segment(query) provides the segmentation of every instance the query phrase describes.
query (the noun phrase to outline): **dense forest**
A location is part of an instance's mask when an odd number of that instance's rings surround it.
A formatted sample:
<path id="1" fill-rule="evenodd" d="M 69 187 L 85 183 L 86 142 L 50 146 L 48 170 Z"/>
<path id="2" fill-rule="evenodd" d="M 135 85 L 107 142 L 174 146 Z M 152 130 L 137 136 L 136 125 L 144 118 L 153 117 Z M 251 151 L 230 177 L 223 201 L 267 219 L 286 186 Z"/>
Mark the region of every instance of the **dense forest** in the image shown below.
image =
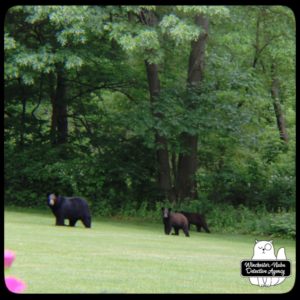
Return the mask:
<path id="1" fill-rule="evenodd" d="M 46 207 L 46 193 L 55 191 L 64 195 L 79 195 L 88 199 L 94 215 L 137 215 L 159 217 L 159 208 L 164 204 L 206 213 L 213 226 L 222 228 L 246 219 L 258 222 L 250 228 L 262 227 L 261 211 L 269 215 L 273 228 L 295 234 L 295 20 L 292 10 L 283 6 L 97 6 L 14 6 L 6 12 L 4 27 L 4 80 L 5 86 L 4 129 L 5 205 L 29 207 Z"/>

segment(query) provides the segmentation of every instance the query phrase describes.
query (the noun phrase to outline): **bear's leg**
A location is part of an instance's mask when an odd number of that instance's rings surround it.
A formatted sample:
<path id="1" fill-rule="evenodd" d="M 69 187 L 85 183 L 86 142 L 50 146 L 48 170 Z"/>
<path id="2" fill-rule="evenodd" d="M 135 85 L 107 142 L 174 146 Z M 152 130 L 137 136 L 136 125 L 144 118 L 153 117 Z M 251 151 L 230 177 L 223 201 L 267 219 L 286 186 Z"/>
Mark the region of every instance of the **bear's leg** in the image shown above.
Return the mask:
<path id="1" fill-rule="evenodd" d="M 186 237 L 189 237 L 189 232 L 187 227 L 184 227 L 183 230 L 185 234 Z"/>
<path id="2" fill-rule="evenodd" d="M 81 220 L 85 227 L 87 228 L 91 228 L 91 217 L 89 216 L 87 216 L 81 219 Z"/>
<path id="3" fill-rule="evenodd" d="M 197 232 L 201 232 L 201 225 L 196 225 L 197 229 Z"/>
<path id="4" fill-rule="evenodd" d="M 165 224 L 164 228 L 166 236 L 167 235 L 169 235 L 171 231 L 172 227 L 168 224 L 165 223 L 164 226 Z"/>
<path id="5" fill-rule="evenodd" d="M 77 221 L 78 220 L 74 218 L 70 218 L 72 219 L 69 219 L 69 226 L 70 226 L 74 227 Z"/>
<path id="6" fill-rule="evenodd" d="M 207 225 L 204 221 L 202 225 L 204 229 L 207 233 L 210 233 L 210 230 L 209 230 Z"/>
<path id="7" fill-rule="evenodd" d="M 175 235 L 179 235 L 179 228 L 175 227 L 174 226 Z"/>
<path id="8" fill-rule="evenodd" d="M 57 216 L 56 219 L 56 225 L 59 226 L 64 226 L 65 225 L 64 222 L 64 218 L 61 216 Z"/>

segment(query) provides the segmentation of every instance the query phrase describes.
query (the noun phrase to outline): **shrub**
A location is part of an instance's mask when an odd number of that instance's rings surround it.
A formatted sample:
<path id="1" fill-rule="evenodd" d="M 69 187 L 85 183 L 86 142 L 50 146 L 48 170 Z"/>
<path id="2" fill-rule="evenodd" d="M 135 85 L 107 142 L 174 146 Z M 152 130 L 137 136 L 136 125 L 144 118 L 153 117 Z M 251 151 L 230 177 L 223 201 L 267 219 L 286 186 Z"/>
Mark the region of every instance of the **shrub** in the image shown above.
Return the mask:
<path id="1" fill-rule="evenodd" d="M 291 212 L 283 212 L 285 213 L 280 213 L 274 214 L 270 224 L 270 231 L 273 235 L 280 236 L 286 236 L 294 238 L 296 237 L 296 226 L 295 213 Z"/>
<path id="2" fill-rule="evenodd" d="M 276 213 L 268 211 L 265 206 L 260 206 L 255 209 L 251 209 L 242 204 L 235 206 L 231 204 L 217 203 L 212 203 L 203 197 L 202 200 L 194 200 L 175 206 L 167 202 L 159 207 L 168 206 L 173 207 L 173 210 L 182 210 L 201 213 L 205 215 L 207 220 L 208 225 L 212 232 L 225 232 L 263 235 L 278 236 L 291 238 L 295 238 L 296 233 L 295 216 L 295 211 L 278 210 Z M 155 213 L 160 216 L 160 211 Z"/>

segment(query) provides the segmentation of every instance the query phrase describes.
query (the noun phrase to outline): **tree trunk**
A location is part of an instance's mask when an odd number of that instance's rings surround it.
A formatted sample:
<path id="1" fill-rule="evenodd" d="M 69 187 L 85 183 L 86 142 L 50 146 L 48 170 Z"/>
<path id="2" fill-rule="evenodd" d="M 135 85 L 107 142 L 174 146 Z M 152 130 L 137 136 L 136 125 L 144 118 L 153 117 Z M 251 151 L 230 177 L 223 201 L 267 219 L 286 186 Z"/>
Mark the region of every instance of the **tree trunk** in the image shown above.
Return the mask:
<path id="1" fill-rule="evenodd" d="M 173 191 L 172 187 L 170 170 L 169 161 L 169 155 L 167 142 L 167 138 L 161 135 L 156 131 L 155 133 L 156 153 L 159 171 L 158 169 L 158 185 L 163 197 L 171 201 L 175 200 Z M 160 92 L 160 83 L 158 73 L 158 68 L 157 64 L 152 64 L 147 61 L 145 61 L 148 83 L 149 86 L 150 100 L 153 105 L 157 100 L 159 96 Z M 163 115 L 160 113 L 153 113 L 154 117 L 163 118 Z"/>
<path id="2" fill-rule="evenodd" d="M 180 137 L 181 140 L 182 150 L 179 156 L 178 163 L 177 190 L 177 194 L 180 200 L 197 198 L 197 188 L 195 176 L 198 166 L 197 154 L 198 144 L 198 134 L 191 134 L 187 132 L 183 132 Z M 203 77 L 205 54 L 205 47 L 208 34 L 208 20 L 202 15 L 197 15 L 195 18 L 195 23 L 205 31 L 202 31 L 197 40 L 191 43 L 191 50 L 189 60 L 188 73 L 187 86 L 188 94 L 194 93 L 196 88 L 199 87 Z M 192 110 L 196 108 L 198 104 L 194 102 L 192 103 L 188 96 L 186 103 L 186 108 Z"/>
<path id="3" fill-rule="evenodd" d="M 56 82 L 56 88 L 51 94 L 52 110 L 51 137 L 51 141 L 53 145 L 58 144 L 62 144 L 67 143 L 68 133 L 67 105 L 66 100 L 66 89 L 65 80 L 62 71 L 57 71 Z"/>
<path id="4" fill-rule="evenodd" d="M 173 202 L 175 199 L 174 189 L 172 188 L 172 184 L 169 161 L 168 143 L 166 137 L 162 135 L 156 130 L 155 135 L 156 153 L 156 157 L 158 165 L 158 186 L 160 191 L 163 198 Z M 148 82 L 150 96 L 150 100 L 152 105 L 157 101 L 160 95 L 160 84 L 158 72 L 158 68 L 157 64 L 150 63 L 147 61 L 145 61 L 146 70 Z M 144 9 L 140 12 L 139 17 L 140 22 L 145 25 L 150 26 L 157 26 L 158 22 L 156 15 L 152 12 Z M 163 115 L 160 113 L 156 113 L 152 112 L 154 117 L 162 119 Z"/>
<path id="5" fill-rule="evenodd" d="M 20 78 L 18 81 L 19 87 L 20 95 L 22 106 L 22 111 L 20 121 L 20 133 L 18 145 L 21 148 L 23 148 L 25 141 L 24 137 L 25 135 L 26 117 L 26 103 L 27 105 L 26 94 L 25 89 L 21 82 Z"/>
<path id="6" fill-rule="evenodd" d="M 178 164 L 177 187 L 177 195 L 180 200 L 197 198 L 197 188 L 196 183 L 195 176 L 197 169 L 197 151 L 198 135 L 191 135 L 187 133 L 181 133 L 181 142 L 184 152 L 179 153 Z"/>
<path id="7" fill-rule="evenodd" d="M 280 84 L 274 73 L 274 66 L 272 66 L 272 82 L 271 93 L 273 100 L 273 105 L 275 113 L 280 139 L 281 139 L 285 142 L 288 143 L 288 136 L 286 128 L 285 121 L 280 102 Z"/>
<path id="8" fill-rule="evenodd" d="M 26 95 L 24 94 L 20 97 L 22 97 L 22 112 L 21 119 L 20 136 L 20 147 L 22 148 L 24 145 L 25 126 L 26 120 Z M 22 89 L 23 91 L 25 90 L 23 89 Z"/>
<path id="9" fill-rule="evenodd" d="M 201 33 L 196 41 L 192 41 L 191 46 L 191 51 L 189 59 L 188 80 L 188 86 L 199 86 L 200 82 L 202 81 L 204 69 L 205 53 L 205 48 L 206 42 L 208 35 L 208 19 L 201 15 L 196 15 L 195 22 L 204 32 Z"/>

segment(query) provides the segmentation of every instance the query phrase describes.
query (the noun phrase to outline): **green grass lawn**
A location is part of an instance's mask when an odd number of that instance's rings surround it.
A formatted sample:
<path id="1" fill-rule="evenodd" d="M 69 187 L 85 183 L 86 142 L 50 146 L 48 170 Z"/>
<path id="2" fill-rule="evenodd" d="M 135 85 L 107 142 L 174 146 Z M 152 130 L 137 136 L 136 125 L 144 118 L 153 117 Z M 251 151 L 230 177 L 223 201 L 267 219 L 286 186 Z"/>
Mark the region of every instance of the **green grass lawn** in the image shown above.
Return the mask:
<path id="1" fill-rule="evenodd" d="M 16 252 L 16 260 L 8 273 L 24 280 L 28 287 L 25 293 L 283 293 L 287 292 L 293 287 L 295 278 L 295 241 L 274 238 L 273 242 L 276 254 L 279 247 L 285 247 L 287 257 L 292 263 L 292 275 L 279 286 L 267 287 L 252 286 L 247 278 L 240 276 L 240 260 L 252 258 L 254 239 L 270 239 L 269 237 L 238 235 L 232 234 L 198 233 L 192 229 L 190 233 L 190 238 L 185 237 L 182 232 L 177 236 L 164 234 L 162 224 L 137 223 L 105 219 L 93 220 L 91 229 L 85 229 L 80 221 L 75 228 L 54 226 L 54 217 L 51 212 L 47 213 L 30 212 L 29 210 L 10 210 L 5 210 L 5 248 Z"/>

